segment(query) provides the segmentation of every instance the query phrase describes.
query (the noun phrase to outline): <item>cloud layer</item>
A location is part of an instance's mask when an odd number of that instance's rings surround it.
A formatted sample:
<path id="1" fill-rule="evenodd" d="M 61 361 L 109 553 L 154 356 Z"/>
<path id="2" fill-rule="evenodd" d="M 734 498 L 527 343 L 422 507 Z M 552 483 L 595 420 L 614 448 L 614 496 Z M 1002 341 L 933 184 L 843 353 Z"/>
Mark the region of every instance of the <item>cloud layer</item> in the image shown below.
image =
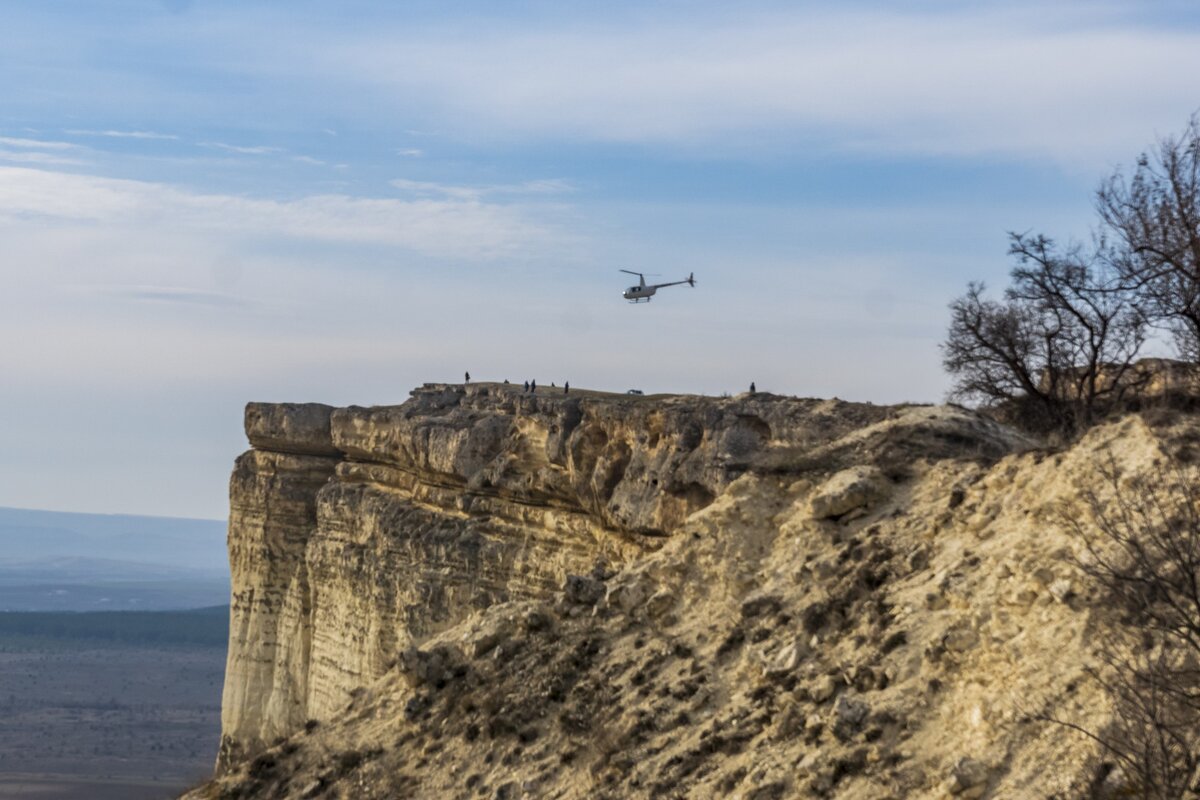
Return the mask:
<path id="1" fill-rule="evenodd" d="M 481 202 L 487 190 L 444 187 L 430 193 L 437 196 L 411 199 L 353 197 L 345 195 L 313 195 L 290 200 L 266 199 L 194 192 L 162 184 L 13 167 L 0 167 L 0 223 L 18 224 L 41 220 L 45 223 L 85 222 L 108 227 L 167 228 L 242 238 L 312 240 L 348 244 L 392 246 L 436 257 L 479 259 L 509 256 L 565 240 L 562 234 L 518 206 Z M 532 184 L 528 191 L 539 191 L 554 185 Z"/>
<path id="2" fill-rule="evenodd" d="M 1066 162 L 1105 157 L 1145 143 L 1147 129 L 1178 127 L 1190 104 L 1200 104 L 1192 77 L 1200 70 L 1200 32 L 1128 19 L 1098 4 L 1078 4 L 1050 10 L 1043 5 L 965 6 L 925 13 L 805 7 L 754 14 L 648 14 L 630 26 L 628 16 L 613 24 L 555 25 L 529 32 L 502 25 L 464 35 L 438 32 L 335 35 L 314 51 L 319 68 L 350 82 L 374 81 L 394 91 L 396 100 L 428 104 L 463 128 L 526 136 L 708 146 L 730 153 L 760 147 L 774 153 L 800 145 L 837 150 L 1046 157 Z"/>

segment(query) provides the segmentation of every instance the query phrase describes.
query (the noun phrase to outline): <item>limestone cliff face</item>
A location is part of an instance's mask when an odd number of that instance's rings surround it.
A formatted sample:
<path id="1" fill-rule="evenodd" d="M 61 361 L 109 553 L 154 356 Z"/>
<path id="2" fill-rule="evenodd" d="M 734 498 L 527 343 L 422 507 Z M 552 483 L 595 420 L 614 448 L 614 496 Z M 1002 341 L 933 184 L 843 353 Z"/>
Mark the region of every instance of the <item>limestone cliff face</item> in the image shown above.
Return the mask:
<path id="1" fill-rule="evenodd" d="M 1097 730 L 1108 723 L 1107 701 L 1086 672 L 1095 663 L 1092 633 L 1106 613 L 1104 598 L 1081 581 L 1071 556 L 1081 545 L 1055 527 L 1055 515 L 1097 487 L 1096 463 L 1114 459 L 1128 475 L 1146 474 L 1160 457 L 1163 435 L 1135 418 L 1099 428 L 1071 447 L 1050 453 L 1008 428 L 956 407 L 890 407 L 758 395 L 733 398 L 533 395 L 495 384 L 467 387 L 425 386 L 401 406 L 371 408 L 251 404 L 245 414 L 251 450 L 238 459 L 231 484 L 230 549 L 234 587 L 220 776 L 188 798 L 434 797 L 583 798 L 678 797 L 992 798 L 1084 796 L 1102 764 L 1092 742 L 1029 720 L 1044 708 Z M 1179 438 L 1194 442 L 1197 422 L 1184 421 Z"/>
<path id="2" fill-rule="evenodd" d="M 426 385 L 401 406 L 338 409 L 316 404 L 249 404 L 245 429 L 253 449 L 238 458 L 232 478 L 229 544 L 233 585 L 231 638 L 223 707 L 223 735 L 219 766 L 225 768 L 304 726 L 308 719 L 327 719 L 344 707 L 352 691 L 381 678 L 404 648 L 442 632 L 478 610 L 508 600 L 547 598 L 560 588 L 567 575 L 621 567 L 659 547 L 744 473 L 786 471 L 800 462 L 831 468 L 869 460 L 899 470 L 917 453 L 928 459 L 963 449 L 964 436 L 973 452 L 998 456 L 1013 445 L 983 420 L 961 413 L 952 422 L 921 407 L 901 408 L 756 395 L 737 398 L 631 397 L 590 393 L 528 394 L 507 385 L 488 384 L 466 387 Z M 899 418 L 906 435 L 895 436 Z"/>

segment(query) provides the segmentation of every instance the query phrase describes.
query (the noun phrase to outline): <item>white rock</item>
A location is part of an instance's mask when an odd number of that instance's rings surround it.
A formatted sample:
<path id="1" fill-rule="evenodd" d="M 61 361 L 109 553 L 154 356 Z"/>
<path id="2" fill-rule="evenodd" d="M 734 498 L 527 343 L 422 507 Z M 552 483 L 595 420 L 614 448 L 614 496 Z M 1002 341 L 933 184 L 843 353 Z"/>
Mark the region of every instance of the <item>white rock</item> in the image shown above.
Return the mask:
<path id="1" fill-rule="evenodd" d="M 821 764 L 821 759 L 817 751 L 807 751 L 794 768 L 796 777 L 801 778 L 809 777 L 817 773 Z"/>
<path id="2" fill-rule="evenodd" d="M 1051 583 L 1048 588 L 1051 595 L 1059 602 L 1065 602 L 1068 597 L 1073 593 L 1073 582 L 1068 578 L 1061 578 Z"/>
<path id="3" fill-rule="evenodd" d="M 463 637 L 462 643 L 465 651 L 475 658 L 481 657 L 501 643 L 510 638 L 515 628 L 515 622 L 511 617 L 494 614 L 484 619 L 480 624 L 469 629 Z"/>
<path id="4" fill-rule="evenodd" d="M 814 702 L 821 703 L 832 697 L 836 690 L 836 683 L 833 677 L 828 675 L 824 675 L 817 680 L 814 685 L 809 688 L 809 694 Z"/>
<path id="5" fill-rule="evenodd" d="M 824 519 L 840 516 L 856 509 L 872 506 L 888 496 L 891 489 L 891 484 L 878 468 L 870 466 L 858 466 L 838 472 L 818 487 L 810 500 L 810 509 L 812 517 L 816 519 Z"/>
<path id="6" fill-rule="evenodd" d="M 782 677 L 794 671 L 808 653 L 808 648 L 802 640 L 798 639 L 781 648 L 767 666 L 764 672 L 769 677 Z"/>

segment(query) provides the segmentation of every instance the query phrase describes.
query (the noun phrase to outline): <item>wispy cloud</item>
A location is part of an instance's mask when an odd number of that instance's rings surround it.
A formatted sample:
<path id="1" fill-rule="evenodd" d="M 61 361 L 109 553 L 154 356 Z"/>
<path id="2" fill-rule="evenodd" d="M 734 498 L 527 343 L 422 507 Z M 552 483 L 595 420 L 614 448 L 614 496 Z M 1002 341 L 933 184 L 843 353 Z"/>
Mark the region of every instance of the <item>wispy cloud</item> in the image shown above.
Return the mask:
<path id="1" fill-rule="evenodd" d="M 34 164 L 51 166 L 56 165 L 64 166 L 69 165 L 76 165 L 83 163 L 78 159 L 65 157 L 51 153 L 32 151 L 10 151 L 0 150 L 0 160 L 12 163 Z"/>
<path id="2" fill-rule="evenodd" d="M 540 179 L 528 181 L 516 185 L 496 187 L 499 191 L 510 193 L 529 194 L 557 194 L 573 192 L 575 188 L 568 180 L 554 178 L 556 179 Z"/>
<path id="3" fill-rule="evenodd" d="M 127 286 L 77 287 L 112 296 L 143 302 L 226 308 L 246 305 L 245 300 L 223 293 L 186 287 L 170 286 L 135 285 Z"/>
<path id="4" fill-rule="evenodd" d="M 326 164 L 326 162 L 307 155 L 292 156 L 292 160 L 301 163 L 317 166 L 322 166 Z"/>
<path id="5" fill-rule="evenodd" d="M 239 154 L 252 155 L 264 155 L 284 152 L 282 148 L 270 146 L 241 146 L 218 142 L 200 142 L 200 146 Z"/>
<path id="6" fill-rule="evenodd" d="M 574 191 L 574 187 L 567 181 L 560 179 L 547 179 L 535 180 L 514 184 L 503 184 L 476 186 L 469 186 L 403 179 L 395 179 L 389 182 L 392 186 L 404 192 L 421 197 L 434 197 L 438 196 L 462 200 L 478 201 L 487 196 L 508 195 L 536 195 L 559 194 Z"/>
<path id="7" fill-rule="evenodd" d="M 423 156 L 425 151 L 415 148 L 405 148 L 403 149 L 398 149 L 397 154 L 404 157 L 410 157 L 414 158 Z"/>
<path id="8" fill-rule="evenodd" d="M 64 132 L 71 135 L 144 140 L 178 140 L 180 136 L 149 131 L 136 130 L 132 131 L 110 130 L 91 130 L 71 129 Z"/>
<path id="9" fill-rule="evenodd" d="M 483 202 L 477 191 L 442 192 L 436 197 L 425 196 L 409 199 L 354 197 L 342 194 L 312 195 L 292 200 L 252 198 L 233 195 L 196 193 L 163 184 L 104 178 L 28 168 L 0 167 L 0 222 L 39 219 L 52 223 L 101 223 L 106 226 L 208 232 L 222 236 L 232 247 L 247 239 L 270 240 L 326 241 L 346 244 L 393 246 L 432 256 L 486 259 L 554 246 L 566 239 L 562 231 L 540 220 L 531 212 L 515 205 Z"/>
<path id="10" fill-rule="evenodd" d="M 405 179 L 395 179 L 389 182 L 392 186 L 414 196 L 423 197 L 443 197 L 474 201 L 480 199 L 484 193 L 483 189 L 479 188 Z"/>
<path id="11" fill-rule="evenodd" d="M 77 148 L 79 146 L 72 143 L 57 141 L 53 141 L 39 140 L 24 138 L 0 137 L 0 145 L 17 148 L 60 151 Z"/>

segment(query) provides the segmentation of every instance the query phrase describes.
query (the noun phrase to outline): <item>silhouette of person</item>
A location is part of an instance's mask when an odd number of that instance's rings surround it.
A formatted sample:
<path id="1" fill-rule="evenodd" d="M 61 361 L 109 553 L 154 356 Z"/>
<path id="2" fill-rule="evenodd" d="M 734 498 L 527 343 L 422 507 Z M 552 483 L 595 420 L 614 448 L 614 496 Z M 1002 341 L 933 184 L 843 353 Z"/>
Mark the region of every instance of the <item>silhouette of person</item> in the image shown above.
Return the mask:
<path id="1" fill-rule="evenodd" d="M 529 385 L 529 381 L 525 379 L 523 386 L 523 390 L 524 392 L 528 392 L 530 387 Z"/>
<path id="2" fill-rule="evenodd" d="M 536 379 L 532 379 L 530 383 L 530 389 L 531 393 L 536 393 L 537 386 L 536 381 Z"/>
<path id="3" fill-rule="evenodd" d="M 568 394 L 569 392 L 569 381 L 565 381 L 564 384 L 564 394 Z"/>
<path id="4" fill-rule="evenodd" d="M 464 383 L 469 385 L 470 381 L 470 375 L 469 371 L 465 373 L 465 378 Z"/>
<path id="5" fill-rule="evenodd" d="M 751 382 L 750 386 L 749 391 L 752 395 L 756 393 L 756 387 L 754 382 Z"/>

